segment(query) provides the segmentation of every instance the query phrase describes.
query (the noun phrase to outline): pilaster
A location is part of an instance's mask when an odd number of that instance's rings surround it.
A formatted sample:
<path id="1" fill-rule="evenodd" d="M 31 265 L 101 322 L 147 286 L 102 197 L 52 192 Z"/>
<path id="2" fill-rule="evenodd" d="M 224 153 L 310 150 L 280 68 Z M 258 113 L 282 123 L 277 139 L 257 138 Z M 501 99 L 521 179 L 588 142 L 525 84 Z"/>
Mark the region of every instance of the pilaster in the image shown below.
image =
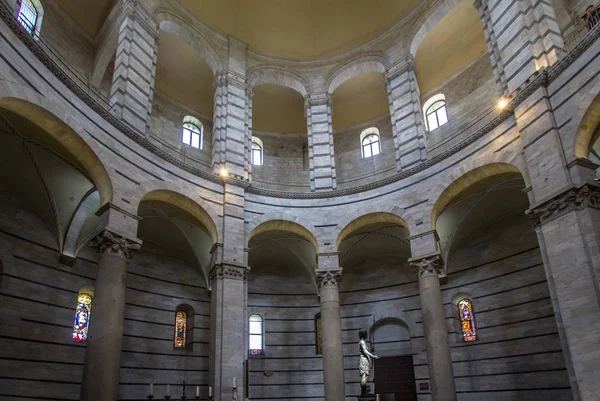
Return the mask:
<path id="1" fill-rule="evenodd" d="M 337 188 L 332 123 L 332 108 L 330 94 L 316 94 L 309 97 L 306 104 L 307 129 L 308 133 L 309 169 L 311 191 L 329 191 Z"/>
<path id="2" fill-rule="evenodd" d="M 488 45 L 488 51 L 494 72 L 498 89 L 500 95 L 510 95 L 538 70 L 552 65 L 561 57 L 564 45 L 562 36 L 556 20 L 554 9 L 549 2 L 532 0 L 477 0 L 474 5 L 478 9 L 484 28 L 484 32 Z"/>
<path id="3" fill-rule="evenodd" d="M 150 118 L 153 97 L 159 34 L 157 24 L 137 0 L 127 0 L 124 4 L 119 27 L 118 41 L 110 99 L 111 109 L 114 114 L 140 133 L 145 135 Z"/>
<path id="4" fill-rule="evenodd" d="M 215 74 L 213 124 L 213 136 L 212 165 L 215 172 L 225 169 L 230 174 L 247 179 L 249 178 L 249 165 L 250 139 L 248 131 L 248 101 L 246 79 L 246 59 L 247 45 L 231 37 L 228 37 L 229 44 L 228 57 L 228 67 L 226 71 Z"/>
<path id="5" fill-rule="evenodd" d="M 414 167 L 427 159 L 427 153 L 424 136 L 425 133 L 421 110 L 420 95 L 415 73 L 413 60 L 409 58 L 397 64 L 385 72 L 385 80 L 389 101 L 397 169 L 399 172 Z"/>
<path id="6" fill-rule="evenodd" d="M 582 186 L 569 188 L 552 198 L 531 207 L 527 213 L 533 224 L 537 234 L 562 346 L 564 356 L 571 383 L 574 399 L 586 401 L 597 400 L 600 396 L 600 383 L 596 378 L 600 376 L 600 356 L 597 351 L 600 339 L 600 188 L 596 183 L 589 183 Z"/>

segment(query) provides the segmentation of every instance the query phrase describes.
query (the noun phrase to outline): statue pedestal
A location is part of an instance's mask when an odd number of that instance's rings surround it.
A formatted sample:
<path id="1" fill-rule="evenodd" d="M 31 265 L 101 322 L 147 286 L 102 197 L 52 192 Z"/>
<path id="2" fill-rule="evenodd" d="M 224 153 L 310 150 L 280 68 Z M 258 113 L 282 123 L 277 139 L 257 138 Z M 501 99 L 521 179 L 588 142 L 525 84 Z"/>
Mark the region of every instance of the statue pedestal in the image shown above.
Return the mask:
<path id="1" fill-rule="evenodd" d="M 365 394 L 367 395 L 363 395 L 357 396 L 358 401 L 375 401 L 376 399 L 376 395 L 372 394 Z"/>

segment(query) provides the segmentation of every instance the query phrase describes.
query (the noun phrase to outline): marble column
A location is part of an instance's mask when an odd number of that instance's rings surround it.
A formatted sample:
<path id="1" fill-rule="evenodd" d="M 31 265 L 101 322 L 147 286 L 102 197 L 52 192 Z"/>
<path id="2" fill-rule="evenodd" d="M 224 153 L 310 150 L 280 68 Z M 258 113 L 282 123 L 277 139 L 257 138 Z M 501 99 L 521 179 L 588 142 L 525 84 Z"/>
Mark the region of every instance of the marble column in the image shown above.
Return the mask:
<path id="1" fill-rule="evenodd" d="M 322 328 L 322 346 L 325 401 L 345 401 L 344 364 L 342 342 L 339 291 L 339 285 L 341 280 L 342 268 L 336 269 L 316 269 L 316 275 L 320 296 L 320 305 Z"/>
<path id="2" fill-rule="evenodd" d="M 140 249 L 140 245 L 120 236 L 105 230 L 92 241 L 92 245 L 100 254 L 97 277 L 95 283 L 95 295 L 93 300 L 83 377 L 80 400 L 85 401 L 115 401 L 118 397 L 121 348 L 124 323 L 125 296 L 128 261 L 132 251 Z"/>
<path id="3" fill-rule="evenodd" d="M 421 309 L 423 321 L 431 391 L 433 401 L 457 401 L 454 377 L 444 310 L 443 305 L 439 277 L 443 272 L 443 261 L 439 252 L 427 256 L 410 259 L 410 264 L 415 270 L 418 276 L 421 304 Z"/>

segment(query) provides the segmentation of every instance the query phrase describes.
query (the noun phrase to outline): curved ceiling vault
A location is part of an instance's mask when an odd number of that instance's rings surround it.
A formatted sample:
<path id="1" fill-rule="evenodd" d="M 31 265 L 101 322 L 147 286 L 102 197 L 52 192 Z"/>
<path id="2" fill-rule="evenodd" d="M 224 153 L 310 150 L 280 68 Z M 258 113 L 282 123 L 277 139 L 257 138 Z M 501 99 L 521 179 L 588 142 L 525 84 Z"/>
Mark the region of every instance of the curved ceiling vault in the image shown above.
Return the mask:
<path id="1" fill-rule="evenodd" d="M 248 44 L 251 50 L 269 56 L 296 59 L 312 59 L 328 57 L 350 50 L 380 35 L 415 9 L 423 1 L 417 0 L 378 0 L 376 7 L 370 2 L 362 0 L 256 0 L 252 1 L 234 0 L 179 0 L 180 4 L 196 18 L 218 32 L 235 37 Z"/>

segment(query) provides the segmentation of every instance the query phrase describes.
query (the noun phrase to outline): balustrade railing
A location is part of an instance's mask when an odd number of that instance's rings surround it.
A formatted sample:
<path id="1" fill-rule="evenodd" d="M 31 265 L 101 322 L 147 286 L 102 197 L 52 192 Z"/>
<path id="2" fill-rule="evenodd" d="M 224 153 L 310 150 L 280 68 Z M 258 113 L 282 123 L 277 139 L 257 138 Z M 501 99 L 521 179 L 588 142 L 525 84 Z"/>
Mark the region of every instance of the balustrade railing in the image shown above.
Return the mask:
<path id="1" fill-rule="evenodd" d="M 600 7 L 596 7 L 591 13 L 588 13 L 586 18 L 582 18 L 574 17 L 573 21 L 564 28 L 563 29 L 564 50 L 566 54 L 574 49 L 585 37 L 593 31 L 600 28 Z"/>

